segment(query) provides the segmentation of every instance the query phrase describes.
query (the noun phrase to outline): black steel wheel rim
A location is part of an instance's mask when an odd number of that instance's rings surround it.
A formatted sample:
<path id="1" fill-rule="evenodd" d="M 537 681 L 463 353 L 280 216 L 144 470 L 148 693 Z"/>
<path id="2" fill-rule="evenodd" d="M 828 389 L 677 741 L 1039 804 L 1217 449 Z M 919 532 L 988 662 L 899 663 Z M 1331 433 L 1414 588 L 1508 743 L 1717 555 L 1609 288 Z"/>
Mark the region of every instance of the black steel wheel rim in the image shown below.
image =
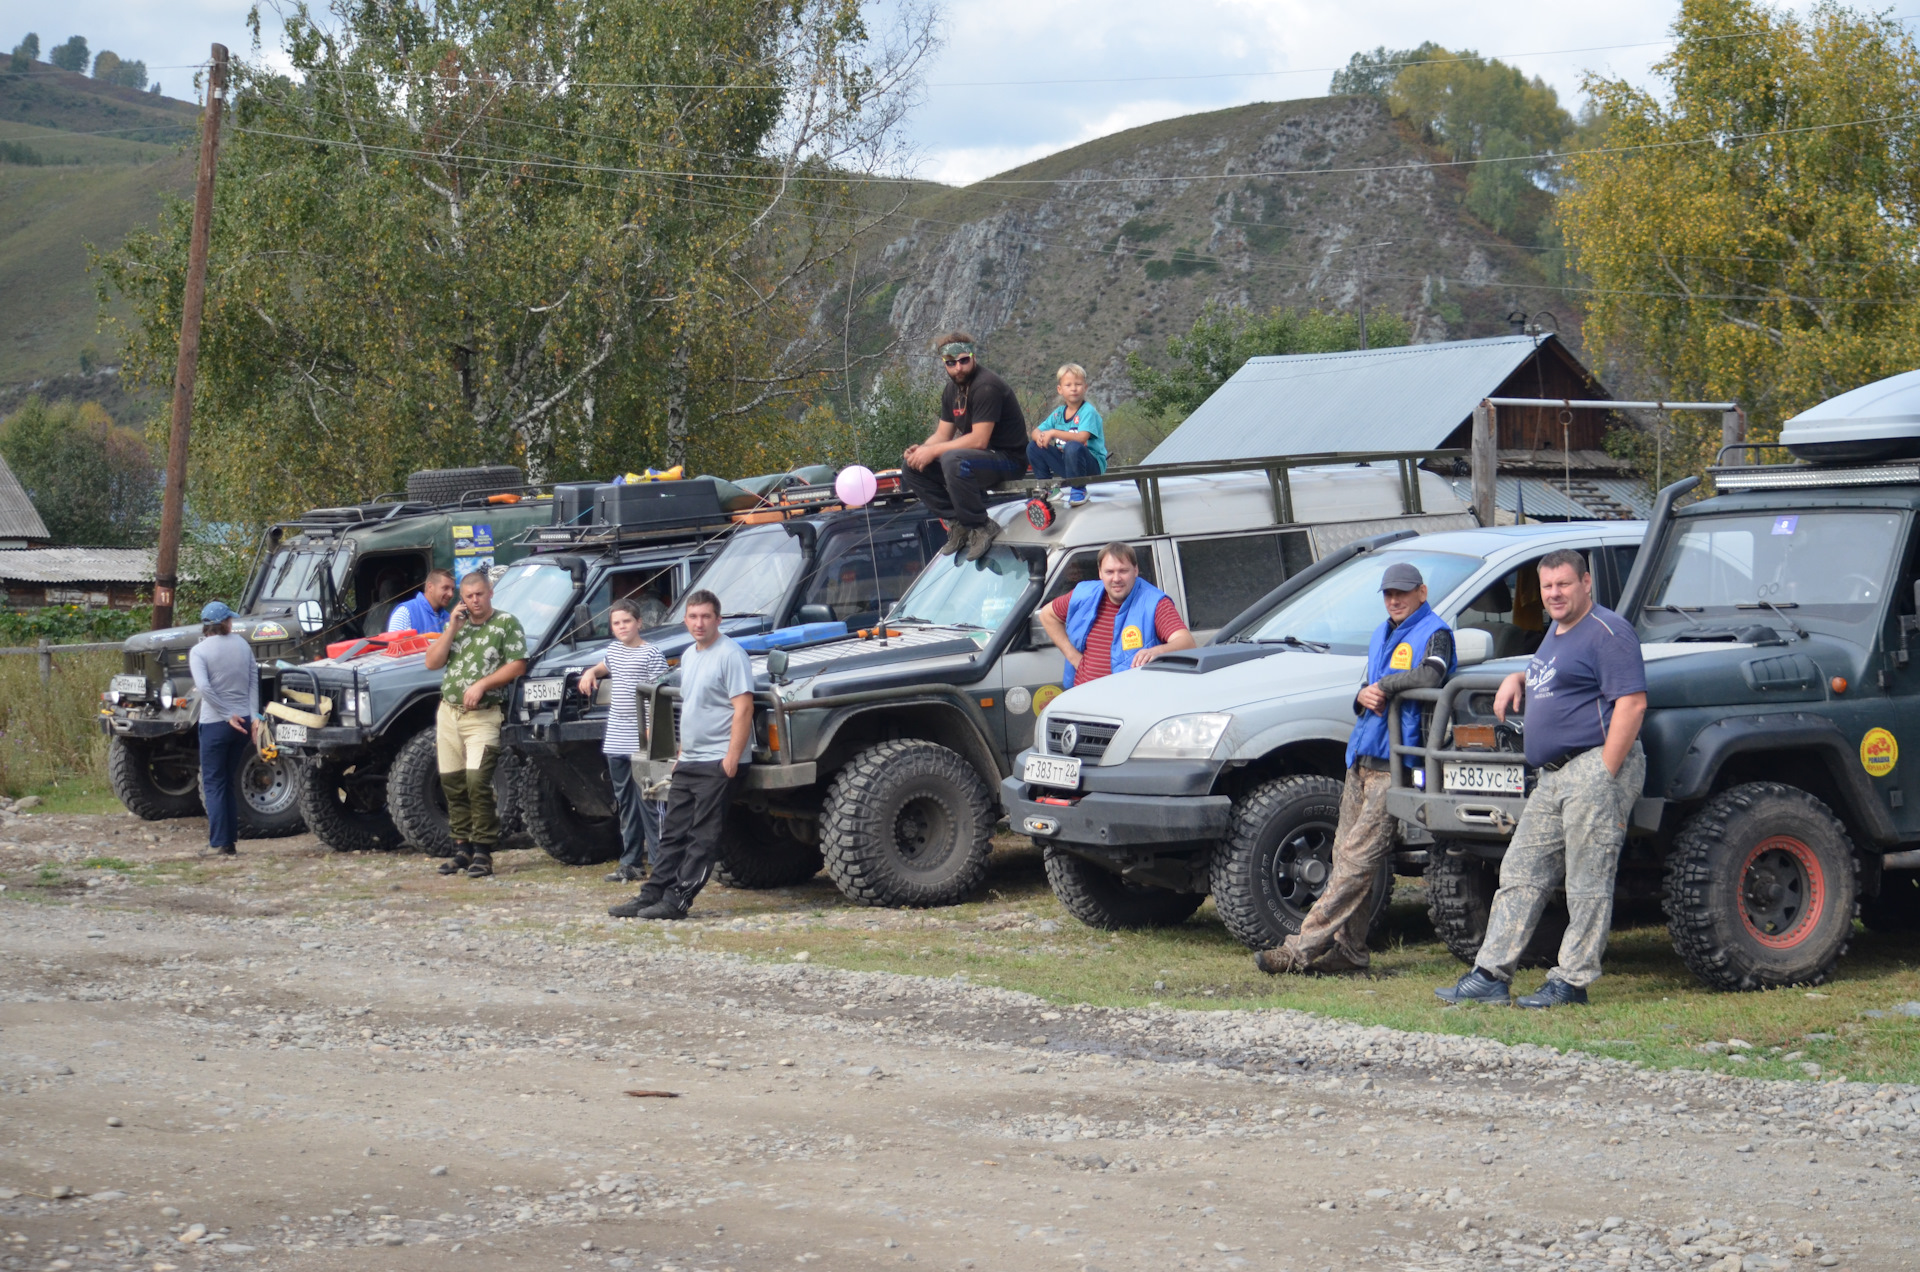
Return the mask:
<path id="1" fill-rule="evenodd" d="M 1335 825 L 1324 821 L 1312 821 L 1295 826 L 1277 843 L 1269 860 L 1269 882 L 1275 897 L 1284 904 L 1300 911 L 1307 910 L 1324 891 L 1331 874 Z"/>

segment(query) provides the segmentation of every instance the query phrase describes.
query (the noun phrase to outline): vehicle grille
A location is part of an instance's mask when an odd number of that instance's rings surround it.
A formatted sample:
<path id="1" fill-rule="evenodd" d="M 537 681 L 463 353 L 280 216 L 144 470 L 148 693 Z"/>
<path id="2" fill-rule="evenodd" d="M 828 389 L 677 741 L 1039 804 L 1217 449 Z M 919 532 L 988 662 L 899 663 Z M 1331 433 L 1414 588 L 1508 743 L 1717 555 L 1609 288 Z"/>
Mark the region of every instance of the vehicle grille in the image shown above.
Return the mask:
<path id="1" fill-rule="evenodd" d="M 1090 721 L 1049 718 L 1047 725 L 1047 750 L 1054 754 L 1065 754 L 1096 761 L 1102 758 L 1118 728 L 1118 724 Z M 1065 731 L 1070 724 L 1077 735 L 1070 753 L 1062 744 Z"/>

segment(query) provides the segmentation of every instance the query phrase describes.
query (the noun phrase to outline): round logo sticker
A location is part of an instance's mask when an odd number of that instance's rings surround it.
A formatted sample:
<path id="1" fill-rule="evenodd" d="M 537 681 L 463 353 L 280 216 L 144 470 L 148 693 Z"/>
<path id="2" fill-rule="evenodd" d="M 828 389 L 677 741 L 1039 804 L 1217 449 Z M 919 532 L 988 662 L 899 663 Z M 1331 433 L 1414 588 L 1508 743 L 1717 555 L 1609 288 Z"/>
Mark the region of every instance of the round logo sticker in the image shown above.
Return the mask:
<path id="1" fill-rule="evenodd" d="M 1008 712 L 1018 715 L 1023 714 L 1027 711 L 1032 702 L 1032 696 L 1025 687 L 1014 687 L 1008 691 L 1005 697 L 1005 705 Z"/>
<path id="2" fill-rule="evenodd" d="M 1409 643 L 1403 642 L 1396 646 L 1390 657 L 1389 664 L 1390 669 L 1397 671 L 1409 670 L 1412 666 L 1413 660 L 1413 650 Z"/>
<path id="3" fill-rule="evenodd" d="M 1894 737 L 1887 729 L 1875 727 L 1866 733 L 1860 745 L 1860 758 L 1864 769 L 1872 776 L 1881 777 L 1892 772 L 1898 761 L 1898 746 Z"/>
<path id="4" fill-rule="evenodd" d="M 1122 630 L 1120 645 L 1123 650 L 1135 651 L 1144 647 L 1143 633 L 1138 625 L 1129 625 Z"/>
<path id="5" fill-rule="evenodd" d="M 1044 710 L 1049 703 L 1063 691 L 1060 685 L 1049 685 L 1040 687 L 1032 692 L 1032 708 L 1037 713 Z"/>

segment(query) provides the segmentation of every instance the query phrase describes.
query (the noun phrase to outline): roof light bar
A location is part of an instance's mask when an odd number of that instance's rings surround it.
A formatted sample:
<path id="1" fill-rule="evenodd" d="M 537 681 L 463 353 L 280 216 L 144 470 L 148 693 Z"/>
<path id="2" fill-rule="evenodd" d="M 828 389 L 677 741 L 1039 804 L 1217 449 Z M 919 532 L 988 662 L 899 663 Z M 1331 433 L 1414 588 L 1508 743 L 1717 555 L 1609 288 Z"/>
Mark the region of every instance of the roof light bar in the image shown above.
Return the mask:
<path id="1" fill-rule="evenodd" d="M 1806 489 L 1920 483 L 1920 464 L 1894 464 L 1852 468 L 1834 468 L 1806 465 L 1749 468 L 1709 469 L 1719 491 L 1726 492 L 1757 490 Z"/>

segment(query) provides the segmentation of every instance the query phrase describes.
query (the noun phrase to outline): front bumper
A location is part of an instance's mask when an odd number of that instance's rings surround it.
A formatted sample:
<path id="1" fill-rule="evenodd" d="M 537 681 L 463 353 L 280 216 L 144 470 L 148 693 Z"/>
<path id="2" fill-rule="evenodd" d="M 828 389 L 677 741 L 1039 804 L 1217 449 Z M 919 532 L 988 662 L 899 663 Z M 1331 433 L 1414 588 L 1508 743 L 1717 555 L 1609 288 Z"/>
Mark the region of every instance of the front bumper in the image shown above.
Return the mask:
<path id="1" fill-rule="evenodd" d="M 1231 798 L 1212 793 L 1219 766 L 1211 762 L 1163 761 L 1126 762 L 1106 767 L 1083 765 L 1080 790 L 1071 792 L 1027 783 L 1021 778 L 1027 754 L 1022 752 L 1014 761 L 1014 774 L 1001 782 L 1001 797 L 1012 829 L 1045 842 L 1101 848 L 1211 843 L 1226 837 L 1232 821 Z"/>
<path id="2" fill-rule="evenodd" d="M 192 730 L 197 720 L 197 713 L 180 712 L 154 716 L 134 715 L 121 710 L 99 716 L 101 730 L 107 735 L 143 739 L 165 738 L 186 734 Z"/>
<path id="3" fill-rule="evenodd" d="M 1420 789 L 1396 787 L 1388 792 L 1386 804 L 1389 814 L 1438 838 L 1482 839 L 1501 843 L 1511 837 L 1526 803 L 1524 796 L 1432 794 Z"/>
<path id="4" fill-rule="evenodd" d="M 302 743 L 279 742 L 281 751 L 303 756 L 334 756 L 366 750 L 372 744 L 373 736 L 370 731 L 358 726 L 308 727 L 306 741 Z"/>

